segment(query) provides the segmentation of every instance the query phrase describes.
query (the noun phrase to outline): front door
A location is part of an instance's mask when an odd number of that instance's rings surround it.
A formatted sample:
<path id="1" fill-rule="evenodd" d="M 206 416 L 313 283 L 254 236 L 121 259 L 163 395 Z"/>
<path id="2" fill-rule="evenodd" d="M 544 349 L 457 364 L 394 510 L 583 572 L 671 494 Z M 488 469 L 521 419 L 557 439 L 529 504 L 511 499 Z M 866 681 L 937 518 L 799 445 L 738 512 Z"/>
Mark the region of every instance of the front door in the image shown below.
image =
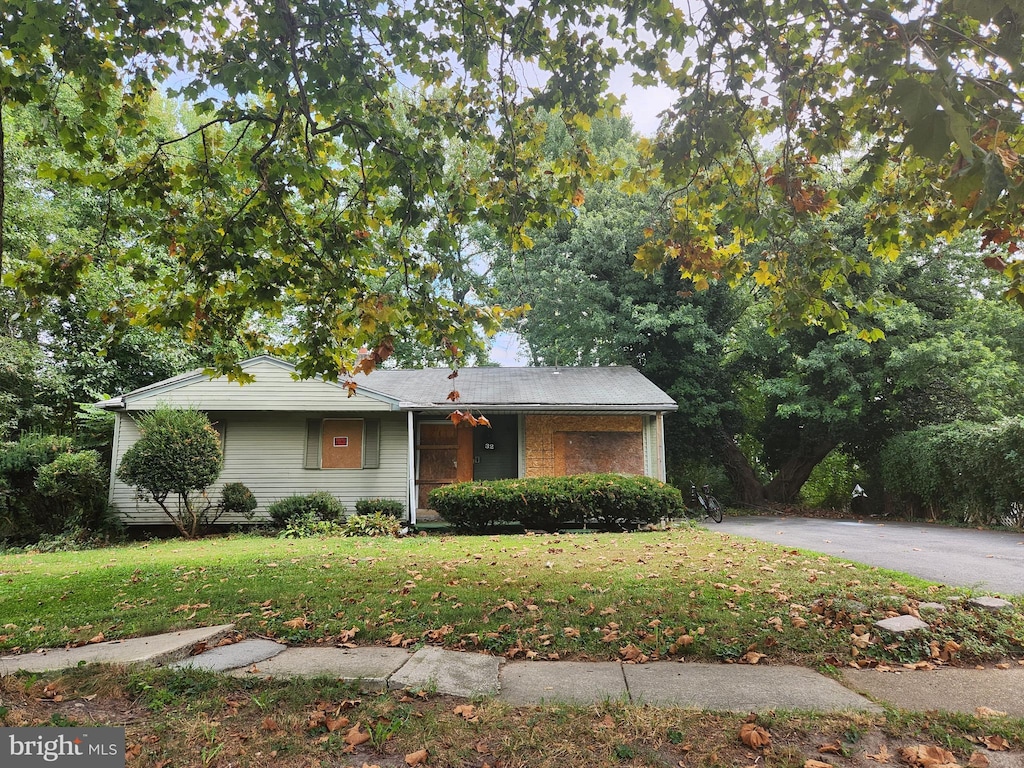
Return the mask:
<path id="1" fill-rule="evenodd" d="M 490 427 L 479 426 L 473 429 L 474 437 L 474 480 L 495 480 L 519 477 L 518 417 L 514 415 L 489 415 Z"/>
<path id="2" fill-rule="evenodd" d="M 456 427 L 450 423 L 421 422 L 419 426 L 419 440 L 417 444 L 417 471 L 418 509 L 429 509 L 427 499 L 429 492 L 435 488 L 452 483 L 473 480 L 473 430 L 468 427 Z"/>

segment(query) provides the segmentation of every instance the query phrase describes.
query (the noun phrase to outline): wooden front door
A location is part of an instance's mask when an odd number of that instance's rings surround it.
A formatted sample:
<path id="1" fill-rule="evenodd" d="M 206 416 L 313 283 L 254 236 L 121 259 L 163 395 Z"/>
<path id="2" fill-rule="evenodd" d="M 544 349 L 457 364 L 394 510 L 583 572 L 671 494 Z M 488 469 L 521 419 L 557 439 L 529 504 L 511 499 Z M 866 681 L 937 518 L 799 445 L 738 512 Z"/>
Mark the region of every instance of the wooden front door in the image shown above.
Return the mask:
<path id="1" fill-rule="evenodd" d="M 417 469 L 418 509 L 428 509 L 427 497 L 430 491 L 438 487 L 452 483 L 473 480 L 473 430 L 466 427 L 459 427 L 446 423 L 420 423 L 419 428 L 419 440 L 417 446 L 418 465 Z"/>

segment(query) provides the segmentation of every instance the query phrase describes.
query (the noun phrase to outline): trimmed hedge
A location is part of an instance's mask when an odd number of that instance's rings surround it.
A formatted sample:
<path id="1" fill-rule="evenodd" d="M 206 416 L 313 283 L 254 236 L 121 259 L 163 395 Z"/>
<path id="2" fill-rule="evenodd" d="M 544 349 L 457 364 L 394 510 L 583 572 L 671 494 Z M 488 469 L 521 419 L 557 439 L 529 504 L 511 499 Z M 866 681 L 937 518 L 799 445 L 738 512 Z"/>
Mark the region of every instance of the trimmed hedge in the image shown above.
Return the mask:
<path id="1" fill-rule="evenodd" d="M 1024 449 L 1024 417 L 1015 417 L 992 424 L 960 422 L 931 426 L 897 436 L 886 444 L 881 455 L 885 490 L 894 499 L 907 506 L 911 514 L 926 513 L 933 517 L 973 524 L 1007 524 L 1020 526 L 1024 521 L 1024 474 L 1020 470 Z"/>
<path id="2" fill-rule="evenodd" d="M 405 504 L 399 500 L 387 498 L 360 498 L 355 505 L 356 514 L 360 516 L 365 516 L 377 514 L 387 515 L 397 520 L 402 520 L 405 516 Z"/>
<path id="3" fill-rule="evenodd" d="M 649 477 L 610 474 L 582 474 L 562 477 L 541 477 L 459 483 L 435 489 L 429 495 L 429 505 L 456 529 L 472 532 L 483 532 L 498 524 L 520 523 L 525 527 L 551 531 L 574 526 L 614 527 L 624 523 L 640 525 L 684 514 L 685 508 L 680 490 Z"/>
<path id="4" fill-rule="evenodd" d="M 295 518 L 306 517 L 316 521 L 331 522 L 343 522 L 347 511 L 343 504 L 328 491 L 315 491 L 306 495 L 295 495 L 283 498 L 273 503 L 267 508 L 267 512 L 275 527 L 284 528 Z"/>

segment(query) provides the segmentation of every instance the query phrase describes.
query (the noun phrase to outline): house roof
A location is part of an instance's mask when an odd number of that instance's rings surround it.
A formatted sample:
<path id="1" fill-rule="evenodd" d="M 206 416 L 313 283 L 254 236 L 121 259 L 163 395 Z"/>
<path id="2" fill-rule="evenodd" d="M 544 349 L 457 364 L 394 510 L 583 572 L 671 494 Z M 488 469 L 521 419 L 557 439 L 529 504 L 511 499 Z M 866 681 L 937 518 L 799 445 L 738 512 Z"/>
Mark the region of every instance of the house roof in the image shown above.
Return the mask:
<path id="1" fill-rule="evenodd" d="M 570 367 L 462 368 L 455 379 L 449 379 L 450 369 L 377 370 L 365 377 L 365 386 L 377 392 L 392 396 L 399 401 L 403 409 L 502 408 L 517 410 L 584 410 L 657 411 L 676 410 L 677 405 L 669 396 L 635 369 L 625 366 L 575 368 Z M 459 393 L 459 399 L 453 403 L 447 396 L 454 390 Z M 364 386 L 364 377 L 356 377 L 357 384 Z"/>
<path id="2" fill-rule="evenodd" d="M 669 396 L 635 369 L 627 366 L 578 368 L 567 367 L 521 368 L 462 368 L 452 380 L 450 369 L 377 370 L 366 376 L 356 375 L 357 393 L 393 410 L 450 410 L 458 408 L 522 411 L 590 411 L 641 412 L 675 411 L 678 406 Z M 99 403 L 100 408 L 123 410 L 133 402 L 148 401 L 182 390 L 202 389 L 201 385 L 211 380 L 209 373 L 200 369 L 167 379 Z M 285 396 L 280 384 L 269 399 L 262 400 L 261 408 L 269 410 L 302 410 L 294 398 Z M 243 371 L 267 365 L 293 373 L 295 369 L 287 362 L 267 356 L 260 356 L 241 363 Z M 353 406 L 342 384 L 333 384 L 338 388 L 338 407 Z M 232 389 L 231 397 L 238 408 L 252 389 Z M 455 402 L 447 396 L 454 390 L 460 394 Z"/>

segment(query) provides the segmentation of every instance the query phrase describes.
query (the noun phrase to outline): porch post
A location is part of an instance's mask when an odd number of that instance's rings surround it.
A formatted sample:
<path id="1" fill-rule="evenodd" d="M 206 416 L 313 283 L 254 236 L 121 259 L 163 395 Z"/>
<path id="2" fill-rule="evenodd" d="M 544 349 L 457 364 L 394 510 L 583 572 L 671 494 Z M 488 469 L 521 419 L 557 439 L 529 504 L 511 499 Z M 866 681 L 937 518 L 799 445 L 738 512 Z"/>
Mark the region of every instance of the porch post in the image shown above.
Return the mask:
<path id="1" fill-rule="evenodd" d="M 407 435 L 408 452 L 408 490 L 409 512 L 409 521 L 411 526 L 416 525 L 416 511 L 417 501 L 415 467 L 415 438 L 414 415 L 411 410 L 407 412 L 408 436 Z"/>
<path id="2" fill-rule="evenodd" d="M 664 423 L 663 412 L 656 413 L 656 439 L 658 454 L 658 479 L 663 482 L 667 482 L 667 472 L 665 451 L 664 428 Z"/>

